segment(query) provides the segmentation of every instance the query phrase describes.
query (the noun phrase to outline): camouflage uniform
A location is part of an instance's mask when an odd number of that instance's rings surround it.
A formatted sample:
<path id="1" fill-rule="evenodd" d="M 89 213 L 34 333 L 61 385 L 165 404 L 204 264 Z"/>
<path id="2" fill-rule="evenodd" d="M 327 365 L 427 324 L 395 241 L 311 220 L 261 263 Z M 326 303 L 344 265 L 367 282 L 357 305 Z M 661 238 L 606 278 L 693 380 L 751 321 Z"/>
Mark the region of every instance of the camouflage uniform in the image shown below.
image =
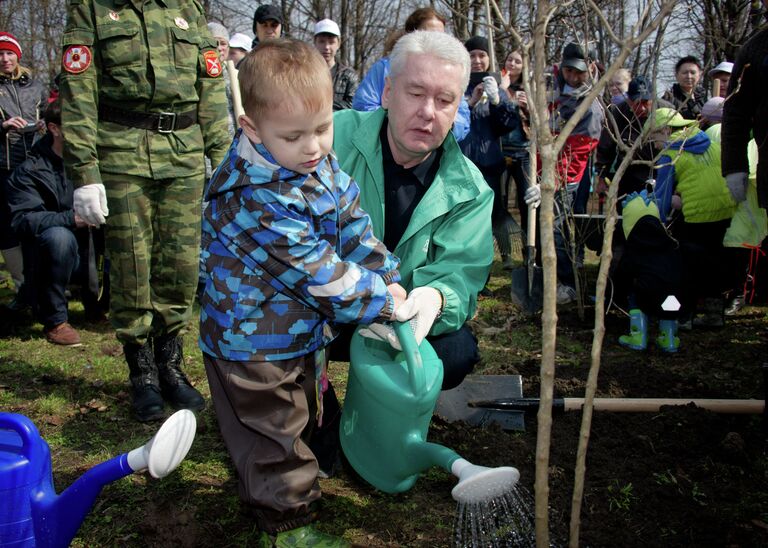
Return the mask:
<path id="1" fill-rule="evenodd" d="M 61 93 L 66 169 L 75 187 L 103 182 L 110 211 L 106 226 L 107 252 L 111 262 L 111 321 L 123 345 L 145 345 L 150 337 L 176 336 L 190 319 L 197 280 L 200 216 L 205 154 L 216 164 L 223 159 L 229 143 L 225 89 L 216 43 L 207 29 L 203 9 L 197 0 L 69 0 L 68 18 L 63 40 Z"/>
<path id="2" fill-rule="evenodd" d="M 207 74 L 203 53 L 208 49 L 216 54 L 216 43 L 207 31 L 202 8 L 196 1 L 160 0 L 114 0 L 108 1 L 70 0 L 69 15 L 63 42 L 65 50 L 70 46 L 87 46 L 93 53 L 92 65 L 76 74 L 64 69 L 61 84 L 62 118 L 66 142 L 65 163 L 75 187 L 102 182 L 106 188 L 111 213 L 107 223 L 107 246 L 111 262 L 112 320 L 121 342 L 144 342 L 153 327 L 160 333 L 179 331 L 189 319 L 197 280 L 200 206 L 204 173 L 204 151 L 216 165 L 223 159 L 228 145 L 226 103 L 223 78 Z M 130 127 L 114 122 L 99 121 L 99 106 L 105 104 L 140 112 L 197 112 L 198 125 L 167 133 Z"/>

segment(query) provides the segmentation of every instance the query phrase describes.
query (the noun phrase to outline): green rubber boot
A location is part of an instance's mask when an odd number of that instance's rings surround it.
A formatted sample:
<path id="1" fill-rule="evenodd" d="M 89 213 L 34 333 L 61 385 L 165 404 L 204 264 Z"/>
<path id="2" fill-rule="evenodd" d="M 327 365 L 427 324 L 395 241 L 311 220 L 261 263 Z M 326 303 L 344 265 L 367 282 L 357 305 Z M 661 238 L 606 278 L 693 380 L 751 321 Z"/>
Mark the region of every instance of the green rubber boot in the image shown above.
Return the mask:
<path id="1" fill-rule="evenodd" d="M 660 333 L 656 339 L 657 346 L 664 352 L 669 353 L 676 353 L 679 349 L 680 341 L 677 336 L 678 324 L 677 320 L 660 320 L 659 325 Z"/>
<path id="2" fill-rule="evenodd" d="M 346 541 L 341 538 L 318 531 L 310 525 L 309 525 L 283 532 L 278 534 L 275 540 L 274 548 L 349 548 L 351 545 Z"/>
<path id="3" fill-rule="evenodd" d="M 640 309 L 630 309 L 630 331 L 629 335 L 623 335 L 619 337 L 619 343 L 623 346 L 635 350 L 645 350 L 647 347 L 647 317 Z"/>

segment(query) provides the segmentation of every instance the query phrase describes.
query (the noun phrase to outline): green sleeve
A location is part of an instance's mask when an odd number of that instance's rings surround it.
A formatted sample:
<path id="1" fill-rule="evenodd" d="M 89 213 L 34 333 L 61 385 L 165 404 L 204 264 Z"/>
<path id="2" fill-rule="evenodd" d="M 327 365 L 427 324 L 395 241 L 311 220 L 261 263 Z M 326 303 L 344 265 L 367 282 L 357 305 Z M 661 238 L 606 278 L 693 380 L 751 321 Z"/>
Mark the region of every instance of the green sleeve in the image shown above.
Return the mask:
<path id="1" fill-rule="evenodd" d="M 228 107 L 224 79 L 226 74 L 221 63 L 217 75 L 211 75 L 206 65 L 205 52 L 210 51 L 217 53 L 216 45 L 206 27 L 205 18 L 200 18 L 202 40 L 200 48 L 197 88 L 199 98 L 198 109 L 198 121 L 200 125 L 203 137 L 205 153 L 210 159 L 214 169 L 224 160 L 231 140 L 228 130 Z"/>
<path id="2" fill-rule="evenodd" d="M 62 126 L 65 143 L 64 150 L 64 160 L 67 173 L 76 188 L 88 184 L 101 183 L 96 146 L 98 122 L 99 66 L 98 56 L 94 54 L 95 31 L 92 4 L 92 0 L 72 1 L 68 4 L 67 22 L 63 38 L 62 66 L 60 86 L 60 99 L 62 114 Z M 75 73 L 65 67 L 65 56 L 68 50 L 74 47 L 80 47 L 92 57 L 87 62 L 88 66 L 84 71 Z"/>
<path id="3" fill-rule="evenodd" d="M 430 331 L 430 335 L 438 335 L 455 331 L 474 315 L 477 304 L 477 295 L 485 285 L 493 259 L 493 239 L 491 229 L 491 214 L 493 199 L 493 193 L 487 184 L 475 200 L 465 202 L 453 208 L 432 235 L 431 247 L 434 251 L 429 264 L 413 269 L 411 288 L 426 285 L 439 289 L 445 298 L 444 308 L 441 316 Z"/>

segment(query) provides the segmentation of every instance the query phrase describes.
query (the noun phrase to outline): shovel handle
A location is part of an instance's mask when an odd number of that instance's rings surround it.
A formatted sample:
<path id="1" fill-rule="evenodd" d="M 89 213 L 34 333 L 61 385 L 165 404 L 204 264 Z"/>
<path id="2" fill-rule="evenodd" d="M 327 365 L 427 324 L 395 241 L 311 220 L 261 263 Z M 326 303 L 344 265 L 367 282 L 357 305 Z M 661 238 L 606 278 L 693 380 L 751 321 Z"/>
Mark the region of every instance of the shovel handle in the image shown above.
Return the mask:
<path id="1" fill-rule="evenodd" d="M 526 243 L 528 247 L 535 247 L 536 238 L 537 216 L 537 208 L 530 205 L 528 207 L 528 219 L 527 226 Z"/>
<path id="2" fill-rule="evenodd" d="M 692 403 L 696 406 L 716 413 L 737 414 L 758 414 L 765 411 L 765 400 L 743 399 L 654 398 L 593 398 L 593 408 L 597 411 L 622 412 L 659 412 L 662 406 L 685 406 Z M 520 398 L 516 399 L 507 399 L 476 401 L 469 401 L 467 406 L 474 407 L 524 412 L 537 410 L 540 403 L 539 398 Z M 585 403 L 585 398 L 555 398 L 553 402 L 553 409 L 557 411 L 580 411 Z"/>
<path id="3" fill-rule="evenodd" d="M 409 381 L 412 392 L 416 397 L 424 394 L 426 384 L 423 363 L 419 349 L 409 322 L 395 322 L 393 325 L 395 333 L 398 337 L 408 368 Z"/>

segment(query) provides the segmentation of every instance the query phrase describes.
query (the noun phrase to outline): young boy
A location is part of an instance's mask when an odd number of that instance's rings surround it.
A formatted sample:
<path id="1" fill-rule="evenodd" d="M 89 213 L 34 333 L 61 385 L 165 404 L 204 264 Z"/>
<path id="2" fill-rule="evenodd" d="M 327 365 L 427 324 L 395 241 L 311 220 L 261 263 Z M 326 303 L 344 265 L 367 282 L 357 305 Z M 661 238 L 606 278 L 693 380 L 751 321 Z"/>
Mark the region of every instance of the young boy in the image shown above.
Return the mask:
<path id="1" fill-rule="evenodd" d="M 222 436 L 238 472 L 240 498 L 253 510 L 268 545 L 340 545 L 339 540 L 311 529 L 310 504 L 320 497 L 317 460 L 305 443 L 317 421 L 322 422 L 322 388 L 325 383 L 325 347 L 336 337 L 331 322 L 366 324 L 391 320 L 396 307 L 405 299 L 405 291 L 399 284 L 398 260 L 373 236 L 369 216 L 359 208 L 358 187 L 340 168 L 330 151 L 333 137 L 333 88 L 326 62 L 311 46 L 295 40 L 275 39 L 263 42 L 243 60 L 238 71 L 245 113 L 239 120 L 240 126 L 224 163 L 216 170 L 206 194 L 202 237 L 205 286 L 201 299 L 200 344 Z"/>

